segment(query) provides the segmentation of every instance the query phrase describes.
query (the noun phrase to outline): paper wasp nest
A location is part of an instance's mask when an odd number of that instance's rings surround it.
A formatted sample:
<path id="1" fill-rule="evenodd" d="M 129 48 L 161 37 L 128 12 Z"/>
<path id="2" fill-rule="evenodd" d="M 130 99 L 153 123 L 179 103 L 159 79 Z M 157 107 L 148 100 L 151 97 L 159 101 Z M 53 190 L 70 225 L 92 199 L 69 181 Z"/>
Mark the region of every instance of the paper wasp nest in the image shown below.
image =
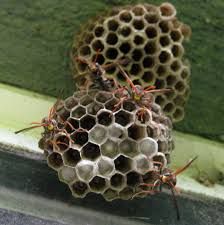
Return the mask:
<path id="1" fill-rule="evenodd" d="M 91 90 L 88 92 L 75 92 L 74 95 L 66 99 L 58 110 L 55 119 L 58 121 L 65 120 L 61 122 L 62 131 L 51 134 L 46 132 L 42 134 L 42 138 L 39 142 L 39 146 L 45 151 L 48 165 L 58 172 L 59 179 L 63 182 L 69 185 L 72 193 L 75 197 L 83 198 L 90 192 L 102 194 L 106 200 L 111 201 L 118 198 L 125 199 L 129 199 L 136 193 L 138 184 L 151 178 L 149 170 L 154 168 L 153 161 L 160 161 L 166 166 L 169 161 L 169 157 L 170 153 L 173 148 L 173 141 L 171 135 L 172 126 L 170 120 L 162 114 L 159 106 L 153 103 L 152 111 L 147 110 L 145 114 L 142 122 L 139 120 L 138 109 L 133 101 L 124 101 L 118 109 L 114 111 L 115 104 L 120 100 L 109 92 Z M 65 123 L 68 121 L 72 127 Z"/>
<path id="2" fill-rule="evenodd" d="M 190 27 L 177 20 L 175 7 L 169 3 L 164 3 L 157 7 L 157 6 L 146 4 L 141 4 L 133 6 L 125 6 L 114 8 L 108 13 L 91 20 L 75 38 L 72 50 L 72 61 L 74 78 L 87 70 L 86 66 L 75 61 L 75 57 L 80 56 L 85 57 L 90 60 L 94 60 L 97 51 L 101 50 L 98 60 L 99 65 L 106 64 L 114 62 L 124 56 L 132 60 L 124 68 L 130 76 L 134 84 L 139 84 L 145 87 L 150 85 L 154 85 L 158 88 L 171 88 L 175 90 L 171 93 L 157 93 L 156 102 L 160 105 L 165 113 L 175 122 L 182 120 L 184 116 L 184 107 L 189 95 L 190 68 L 189 64 L 184 58 L 184 52 L 183 41 L 189 39 L 191 34 Z M 114 67 L 107 71 L 107 76 L 116 78 L 120 83 L 125 84 L 125 79 L 120 73 L 118 68 Z"/>

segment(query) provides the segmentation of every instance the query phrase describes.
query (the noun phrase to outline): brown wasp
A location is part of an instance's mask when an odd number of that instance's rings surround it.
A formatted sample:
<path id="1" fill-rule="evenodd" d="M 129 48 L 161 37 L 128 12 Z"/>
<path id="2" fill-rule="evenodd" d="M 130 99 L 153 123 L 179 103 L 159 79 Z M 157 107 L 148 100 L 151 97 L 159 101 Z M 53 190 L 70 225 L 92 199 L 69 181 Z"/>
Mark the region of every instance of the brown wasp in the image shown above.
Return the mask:
<path id="1" fill-rule="evenodd" d="M 125 58 L 118 60 L 115 62 L 104 65 L 100 65 L 97 61 L 100 51 L 101 50 L 98 50 L 95 57 L 94 61 L 90 61 L 88 60 L 84 57 L 76 57 L 76 61 L 83 64 L 87 65 L 87 67 L 88 71 L 85 73 L 89 75 L 90 80 L 86 80 L 84 83 L 84 87 L 90 88 L 101 89 L 99 90 L 109 91 L 113 90 L 118 86 L 114 78 L 107 78 L 105 74 L 106 74 L 106 71 L 120 64 L 121 65 L 125 65 L 129 63 L 129 59 Z M 83 75 L 81 75 L 77 78 L 81 80 L 83 77 Z"/>
<path id="2" fill-rule="evenodd" d="M 160 170 L 156 171 L 152 170 L 152 172 L 155 172 L 157 176 L 157 177 L 154 182 L 155 183 L 142 183 L 138 186 L 144 186 L 150 188 L 150 190 L 148 190 L 142 191 L 134 195 L 133 198 L 138 195 L 142 193 L 151 194 L 157 193 L 162 191 L 162 187 L 165 185 L 170 189 L 173 197 L 174 204 L 176 211 L 177 215 L 177 219 L 180 220 L 180 214 L 175 193 L 179 193 L 179 191 L 176 187 L 177 180 L 177 176 L 188 168 L 197 158 L 197 156 L 192 159 L 184 166 L 174 171 L 168 168 L 163 168 L 163 164 L 159 162 L 154 162 L 154 164 L 157 164 L 159 169 Z"/>

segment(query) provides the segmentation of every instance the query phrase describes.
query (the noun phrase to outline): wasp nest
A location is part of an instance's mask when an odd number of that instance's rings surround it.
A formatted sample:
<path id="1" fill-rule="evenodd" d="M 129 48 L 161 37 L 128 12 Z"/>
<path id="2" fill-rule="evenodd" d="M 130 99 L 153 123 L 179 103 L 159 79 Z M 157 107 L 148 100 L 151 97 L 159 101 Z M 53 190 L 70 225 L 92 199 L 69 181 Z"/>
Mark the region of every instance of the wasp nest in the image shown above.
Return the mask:
<path id="1" fill-rule="evenodd" d="M 133 101 L 125 101 L 114 111 L 115 106 L 120 100 L 113 94 L 109 92 L 89 90 L 88 92 L 75 92 L 74 95 L 66 99 L 56 113 L 55 120 L 58 121 L 58 131 L 52 133 L 45 131 L 39 143 L 40 148 L 44 150 L 47 156 L 47 162 L 49 166 L 58 172 L 59 179 L 68 185 L 73 195 L 81 198 L 85 197 L 87 193 L 92 192 L 102 194 L 106 200 L 110 201 L 118 198 L 125 199 L 130 199 L 136 192 L 140 183 L 149 179 L 150 175 L 149 170 L 154 168 L 154 161 L 161 162 L 165 167 L 169 161 L 169 157 L 170 153 L 173 148 L 173 141 L 171 135 L 171 130 L 172 126 L 169 118 L 163 115 L 159 106 L 153 103 L 151 111 L 146 110 L 143 117 L 139 117 L 138 109 Z"/>
<path id="2" fill-rule="evenodd" d="M 189 87 L 190 67 L 188 62 L 183 58 L 184 52 L 183 41 L 190 38 L 191 32 L 190 27 L 177 20 L 175 7 L 169 3 L 164 3 L 159 6 L 144 4 L 114 8 L 108 13 L 91 20 L 76 37 L 73 45 L 72 56 L 73 73 L 75 77 L 87 71 L 86 65 L 75 61 L 75 57 L 80 56 L 94 61 L 97 51 L 101 50 L 98 59 L 98 63 L 102 65 L 117 61 L 124 56 L 132 60 L 124 68 L 130 76 L 134 84 L 139 84 L 145 87 L 150 85 L 154 85 L 158 88 L 171 88 L 175 90 L 171 93 L 157 93 L 156 102 L 160 105 L 166 114 L 175 122 L 182 120 L 184 116 L 184 107 L 189 95 Z M 124 84 L 125 80 L 118 68 L 112 68 L 107 71 L 106 77 L 110 78 L 115 77 L 119 82 Z"/>

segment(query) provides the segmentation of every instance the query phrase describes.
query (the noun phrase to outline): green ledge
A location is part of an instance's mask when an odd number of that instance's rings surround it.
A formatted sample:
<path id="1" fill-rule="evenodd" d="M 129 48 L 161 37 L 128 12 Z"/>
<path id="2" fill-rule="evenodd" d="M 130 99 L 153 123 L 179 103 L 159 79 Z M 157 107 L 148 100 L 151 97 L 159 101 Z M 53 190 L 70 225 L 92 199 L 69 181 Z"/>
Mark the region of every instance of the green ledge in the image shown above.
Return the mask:
<path id="1" fill-rule="evenodd" d="M 41 128 L 28 132 L 15 135 L 13 131 L 29 126 L 30 121 L 39 121 L 48 114 L 49 109 L 54 103 L 55 99 L 50 97 L 38 94 L 2 84 L 0 84 L 0 100 L 2 105 L 4 105 L 4 109 L 0 111 L 0 147 L 3 147 L 9 151 L 13 151 L 20 155 L 26 153 L 32 158 L 41 157 L 42 151 L 37 146 L 39 136 L 40 138 Z M 224 188 L 217 185 L 223 183 L 224 169 L 223 159 L 224 157 L 224 144 L 209 140 L 196 136 L 175 131 L 174 132 L 176 146 L 175 150 L 172 154 L 172 163 L 171 167 L 175 169 L 185 164 L 188 160 L 197 155 L 198 155 L 198 159 L 184 174 L 180 176 L 179 182 L 181 187 L 187 191 L 192 191 L 201 193 L 220 198 L 223 198 L 224 194 Z M 194 182 L 190 186 L 187 177 L 195 178 L 193 179 L 202 183 Z M 215 189 L 220 189 L 220 191 L 215 191 Z"/>

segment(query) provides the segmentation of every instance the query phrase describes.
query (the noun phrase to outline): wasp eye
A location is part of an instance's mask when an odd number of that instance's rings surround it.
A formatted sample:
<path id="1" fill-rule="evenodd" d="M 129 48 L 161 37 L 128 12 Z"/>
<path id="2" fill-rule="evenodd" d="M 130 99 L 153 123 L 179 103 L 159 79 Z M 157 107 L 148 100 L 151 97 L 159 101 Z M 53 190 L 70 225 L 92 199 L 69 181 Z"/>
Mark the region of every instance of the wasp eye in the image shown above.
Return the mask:
<path id="1" fill-rule="evenodd" d="M 53 124 L 49 124 L 49 126 L 47 127 L 49 131 L 52 131 L 54 128 Z"/>

